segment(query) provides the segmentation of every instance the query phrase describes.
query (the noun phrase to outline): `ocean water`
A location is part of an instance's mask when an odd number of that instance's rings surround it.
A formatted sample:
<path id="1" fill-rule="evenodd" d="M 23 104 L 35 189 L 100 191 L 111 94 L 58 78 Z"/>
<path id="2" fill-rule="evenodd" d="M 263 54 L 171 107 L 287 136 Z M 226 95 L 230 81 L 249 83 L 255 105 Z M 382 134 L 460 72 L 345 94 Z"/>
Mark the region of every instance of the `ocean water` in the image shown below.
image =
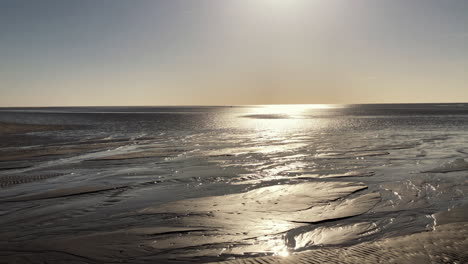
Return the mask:
<path id="1" fill-rule="evenodd" d="M 97 107 L 75 108 L 0 108 L 0 122 L 36 125 L 51 125 L 51 129 L 0 135 L 0 258 L 28 263 L 45 261 L 106 262 L 203 262 L 268 255 L 284 256 L 316 248 L 350 246 L 364 242 L 434 230 L 441 224 L 468 220 L 468 104 L 384 104 L 378 105 L 297 105 L 206 107 Z M 455 217 L 438 217 L 454 211 L 461 212 Z"/>

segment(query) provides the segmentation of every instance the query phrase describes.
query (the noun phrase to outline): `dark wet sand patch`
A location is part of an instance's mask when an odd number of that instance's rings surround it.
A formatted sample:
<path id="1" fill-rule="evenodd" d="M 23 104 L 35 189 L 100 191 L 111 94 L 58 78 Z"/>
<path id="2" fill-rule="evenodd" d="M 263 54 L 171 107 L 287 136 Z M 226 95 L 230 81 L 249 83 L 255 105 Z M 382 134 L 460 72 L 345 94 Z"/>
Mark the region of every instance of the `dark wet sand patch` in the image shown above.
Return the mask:
<path id="1" fill-rule="evenodd" d="M 28 249 L 26 250 L 10 249 L 4 248 L 6 249 L 0 250 L 0 259 L 1 263 L 29 264 L 34 263 L 62 263 L 79 264 L 83 264 L 98 263 L 92 259 L 70 253 L 66 252 L 62 252 L 57 250 L 36 250 Z"/>
<path id="2" fill-rule="evenodd" d="M 437 167 L 430 170 L 424 171 L 421 172 L 423 173 L 446 173 L 460 171 L 468 171 L 468 162 L 461 158 L 460 158 L 445 163 Z"/>
<path id="3" fill-rule="evenodd" d="M 448 209 L 449 210 L 439 212 L 433 215 L 433 216 L 436 220 L 437 225 L 442 225 L 450 223 L 463 222 L 468 222 L 468 204 L 462 205 L 464 206 Z"/>
<path id="4" fill-rule="evenodd" d="M 128 187 L 127 185 L 115 185 L 103 186 L 97 185 L 95 186 L 84 186 L 68 188 L 58 189 L 44 192 L 37 194 L 21 196 L 4 200 L 1 202 L 16 202 L 38 200 L 57 198 L 73 196 L 85 194 L 96 193 L 105 191 L 114 190 L 120 189 Z"/>
<path id="5" fill-rule="evenodd" d="M 6 123 L 0 122 L 0 135 L 13 134 L 25 133 L 30 132 L 49 131 L 58 130 L 62 130 L 71 128 L 71 126 L 59 125 L 44 125 L 28 124 Z"/>
<path id="6" fill-rule="evenodd" d="M 145 151 L 128 153 L 122 154 L 112 155 L 100 158 L 92 159 L 86 161 L 114 161 L 131 159 L 150 158 L 156 157 L 160 158 L 176 156 L 182 152 L 177 151 L 167 150 L 161 150 L 153 151 L 155 150 L 151 151 Z"/>
<path id="7" fill-rule="evenodd" d="M 4 162 L 6 163 L 0 162 L 0 171 L 12 170 L 19 169 L 23 169 L 31 167 L 31 165 L 25 165 L 24 163 L 16 162 Z"/>
<path id="8" fill-rule="evenodd" d="M 363 152 L 344 152 L 326 153 L 322 153 L 317 155 L 317 157 L 321 158 L 336 159 L 340 159 L 357 158 L 366 157 L 383 156 L 388 155 L 391 153 L 384 151 L 365 151 Z"/>
<path id="9" fill-rule="evenodd" d="M 457 151 L 457 152 L 461 154 L 468 155 L 468 149 L 466 148 L 459 148 L 455 150 Z"/>
<path id="10" fill-rule="evenodd" d="M 350 172 L 334 174 L 306 174 L 293 177 L 296 179 L 315 179 L 320 178 L 318 179 L 334 178 L 338 178 L 357 177 L 371 177 L 375 175 L 375 172 L 369 171 L 352 171 Z"/>
<path id="11" fill-rule="evenodd" d="M 2 188 L 11 186 L 16 185 L 39 181 L 62 176 L 67 174 L 59 173 L 48 173 L 50 174 L 29 175 L 10 175 L 0 176 L 0 187 Z"/>
<path id="12" fill-rule="evenodd" d="M 419 142 L 413 142 L 413 143 L 393 144 L 387 144 L 373 147 L 365 146 L 358 148 L 360 152 L 361 151 L 379 151 L 398 150 L 411 149 L 421 145 L 421 143 Z"/>
<path id="13" fill-rule="evenodd" d="M 20 150 L 10 151 L 6 151 L 0 152 L 0 161 L 13 161 L 26 160 L 64 155 L 68 155 L 72 154 L 83 153 L 91 151 L 96 151 L 101 149 L 117 147 L 121 146 L 125 143 L 117 142 L 113 142 L 111 143 L 85 144 L 79 145 L 68 145 L 57 147 L 47 147 L 26 149 Z"/>

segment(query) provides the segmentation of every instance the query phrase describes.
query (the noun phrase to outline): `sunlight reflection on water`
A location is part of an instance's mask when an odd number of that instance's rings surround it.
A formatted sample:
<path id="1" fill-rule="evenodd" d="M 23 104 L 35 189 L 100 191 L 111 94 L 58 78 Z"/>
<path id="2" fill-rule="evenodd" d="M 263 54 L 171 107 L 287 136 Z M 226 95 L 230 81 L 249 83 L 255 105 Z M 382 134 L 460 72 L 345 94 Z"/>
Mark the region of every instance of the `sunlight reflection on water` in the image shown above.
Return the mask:
<path id="1" fill-rule="evenodd" d="M 248 111 L 239 116 L 235 123 L 239 128 L 252 129 L 256 131 L 260 137 L 265 137 L 269 139 L 277 138 L 279 140 L 281 136 L 284 139 L 291 138 L 291 134 L 295 131 L 303 131 L 309 129 L 319 130 L 330 125 L 330 119 L 320 117 L 325 114 L 329 115 L 329 109 L 337 108 L 339 106 L 329 105 L 320 105 L 266 105 L 248 109 Z"/>

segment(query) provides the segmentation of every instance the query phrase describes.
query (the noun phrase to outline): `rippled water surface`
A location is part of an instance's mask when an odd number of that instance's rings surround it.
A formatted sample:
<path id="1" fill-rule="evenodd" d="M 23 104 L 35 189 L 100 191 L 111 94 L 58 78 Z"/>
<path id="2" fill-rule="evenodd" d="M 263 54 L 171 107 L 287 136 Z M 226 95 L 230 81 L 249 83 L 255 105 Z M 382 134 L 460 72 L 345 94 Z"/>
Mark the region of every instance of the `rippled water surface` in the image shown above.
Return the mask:
<path id="1" fill-rule="evenodd" d="M 286 256 L 296 252 L 317 248 L 350 246 L 363 242 L 433 230 L 440 224 L 467 220 L 468 162 L 468 104 L 421 104 L 417 105 L 317 105 L 277 106 L 191 107 L 4 108 L 0 110 L 0 123 L 7 124 L 51 125 L 46 128 L 0 134 L 0 258 L 28 263 L 45 261 L 106 262 L 204 262 L 267 255 Z M 455 217 L 438 217 L 451 211 L 458 211 Z"/>

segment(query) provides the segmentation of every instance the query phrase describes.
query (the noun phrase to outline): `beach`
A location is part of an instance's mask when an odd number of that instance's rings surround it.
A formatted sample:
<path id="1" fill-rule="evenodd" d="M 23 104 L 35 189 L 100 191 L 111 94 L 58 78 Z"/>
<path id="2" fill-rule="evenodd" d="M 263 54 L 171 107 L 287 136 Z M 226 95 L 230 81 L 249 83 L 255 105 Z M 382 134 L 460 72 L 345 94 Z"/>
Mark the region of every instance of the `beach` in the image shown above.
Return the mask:
<path id="1" fill-rule="evenodd" d="M 466 263 L 468 243 L 468 104 L 382 104 L 378 105 L 334 105 L 325 107 L 309 105 L 291 108 L 275 106 L 191 107 L 125 107 L 1 108 L 0 116 L 0 263 L 312 263 Z"/>

